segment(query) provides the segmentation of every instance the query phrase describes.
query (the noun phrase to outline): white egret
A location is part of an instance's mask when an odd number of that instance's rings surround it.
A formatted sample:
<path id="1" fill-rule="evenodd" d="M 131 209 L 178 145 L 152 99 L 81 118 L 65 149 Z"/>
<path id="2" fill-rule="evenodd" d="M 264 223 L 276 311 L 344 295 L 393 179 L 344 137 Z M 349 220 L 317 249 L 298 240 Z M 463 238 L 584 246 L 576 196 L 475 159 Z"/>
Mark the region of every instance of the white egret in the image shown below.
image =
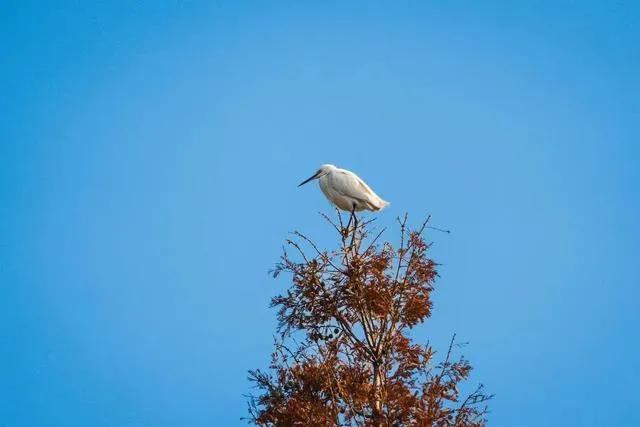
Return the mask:
<path id="1" fill-rule="evenodd" d="M 315 179 L 319 179 L 319 185 L 322 191 L 328 200 L 337 207 L 352 214 L 363 210 L 378 211 L 389 205 L 389 202 L 383 200 L 361 179 L 357 175 L 350 171 L 338 168 L 330 164 L 326 164 L 321 166 L 317 172 L 312 176 L 298 185 L 299 187 Z"/>

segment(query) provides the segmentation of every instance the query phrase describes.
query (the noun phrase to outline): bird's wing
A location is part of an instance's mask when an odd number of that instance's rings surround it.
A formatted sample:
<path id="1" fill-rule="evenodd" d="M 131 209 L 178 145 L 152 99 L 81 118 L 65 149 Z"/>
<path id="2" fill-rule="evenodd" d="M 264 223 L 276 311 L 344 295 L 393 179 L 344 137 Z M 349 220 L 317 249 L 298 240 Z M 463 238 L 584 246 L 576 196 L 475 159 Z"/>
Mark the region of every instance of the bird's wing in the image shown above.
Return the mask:
<path id="1" fill-rule="evenodd" d="M 354 174 L 354 176 L 358 183 L 360 188 L 369 196 L 372 196 L 377 197 L 376 195 L 367 184 Z"/>
<path id="2" fill-rule="evenodd" d="M 335 178 L 332 183 L 335 191 L 343 195 L 363 202 L 367 202 L 367 197 L 375 195 L 374 194 L 371 189 L 356 175 L 347 171 L 341 171 L 336 174 Z"/>

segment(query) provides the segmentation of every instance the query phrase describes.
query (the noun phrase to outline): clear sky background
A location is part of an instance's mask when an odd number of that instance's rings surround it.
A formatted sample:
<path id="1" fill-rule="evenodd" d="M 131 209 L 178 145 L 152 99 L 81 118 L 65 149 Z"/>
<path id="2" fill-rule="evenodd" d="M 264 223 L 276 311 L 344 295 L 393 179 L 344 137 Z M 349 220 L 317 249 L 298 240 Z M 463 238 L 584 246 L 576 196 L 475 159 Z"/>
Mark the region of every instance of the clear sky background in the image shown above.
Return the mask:
<path id="1" fill-rule="evenodd" d="M 323 162 L 357 171 L 392 206 L 379 215 L 378 227 L 390 226 L 387 239 L 397 239 L 394 218 L 408 211 L 415 224 L 431 212 L 434 224 L 452 230 L 450 235 L 429 231 L 434 258 L 442 264 L 433 317 L 414 337 L 443 351 L 452 332 L 470 343 L 462 351 L 475 367 L 470 386 L 482 381 L 495 396 L 489 421 L 495 426 L 640 426 L 640 307 L 640 6 L 636 1 L 578 1 L 512 2 L 213 2 L 104 1 L 4 2 L 0 20 L 0 426 L 235 426 L 246 413 L 247 370 L 268 365 L 276 323 L 268 298 L 287 287 L 286 276 L 274 281 L 268 275 L 290 230 L 300 229 L 327 246 L 333 239 L 317 213 L 331 210 L 316 185 L 295 188 Z"/>

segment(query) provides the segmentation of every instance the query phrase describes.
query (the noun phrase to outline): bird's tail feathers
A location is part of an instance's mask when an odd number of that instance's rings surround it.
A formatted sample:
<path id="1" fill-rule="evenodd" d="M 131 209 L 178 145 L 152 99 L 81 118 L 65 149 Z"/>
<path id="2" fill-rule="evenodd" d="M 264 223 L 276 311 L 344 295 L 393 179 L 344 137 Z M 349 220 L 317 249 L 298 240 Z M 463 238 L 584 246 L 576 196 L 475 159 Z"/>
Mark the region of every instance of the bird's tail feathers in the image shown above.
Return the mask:
<path id="1" fill-rule="evenodd" d="M 376 211 L 379 211 L 385 208 L 390 205 L 390 202 L 380 199 L 380 201 L 376 207 Z"/>

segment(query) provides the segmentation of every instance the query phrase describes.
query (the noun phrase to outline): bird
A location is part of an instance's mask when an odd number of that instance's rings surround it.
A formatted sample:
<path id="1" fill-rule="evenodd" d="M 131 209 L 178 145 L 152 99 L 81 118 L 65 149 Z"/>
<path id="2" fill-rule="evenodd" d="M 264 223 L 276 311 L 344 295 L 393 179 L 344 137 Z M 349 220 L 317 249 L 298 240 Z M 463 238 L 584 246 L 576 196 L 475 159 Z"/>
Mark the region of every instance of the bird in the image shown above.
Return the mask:
<path id="1" fill-rule="evenodd" d="M 360 178 L 354 173 L 348 170 L 339 168 L 331 164 L 322 164 L 316 173 L 298 185 L 299 187 L 313 180 L 318 179 L 320 188 L 328 200 L 339 209 L 350 212 L 353 216 L 355 212 L 359 212 L 364 210 L 373 211 L 379 211 L 390 204 L 381 198 Z"/>

